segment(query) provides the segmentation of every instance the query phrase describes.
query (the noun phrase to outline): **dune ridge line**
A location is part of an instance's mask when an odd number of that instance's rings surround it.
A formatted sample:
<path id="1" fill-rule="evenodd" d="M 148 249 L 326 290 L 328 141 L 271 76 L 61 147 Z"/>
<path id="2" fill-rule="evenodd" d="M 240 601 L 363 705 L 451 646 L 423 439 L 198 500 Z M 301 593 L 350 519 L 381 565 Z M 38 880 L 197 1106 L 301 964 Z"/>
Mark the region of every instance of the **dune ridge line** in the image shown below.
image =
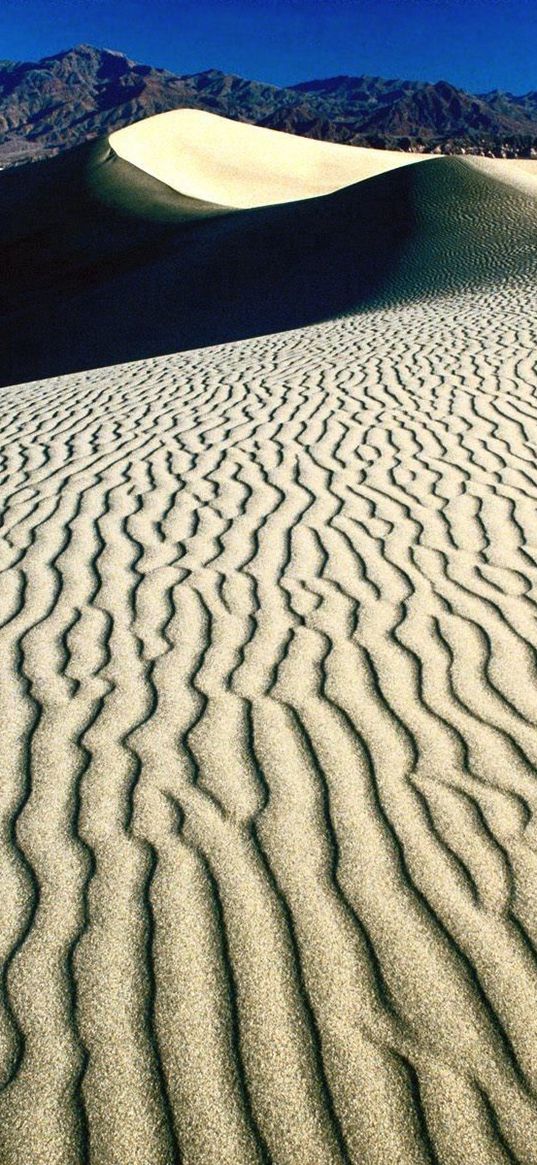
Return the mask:
<path id="1" fill-rule="evenodd" d="M 537 419 L 535 233 L 537 202 L 531 194 L 458 159 L 439 159 L 362 183 L 359 204 L 404 189 L 416 219 L 396 265 L 388 255 L 393 303 L 372 296 L 360 311 L 300 328 L 0 388 L 0 969 L 0 1165 L 387 1165 L 537 1165 L 537 540 L 535 535 Z M 356 189 L 314 201 L 310 227 L 321 204 L 356 212 Z M 267 238 L 292 208 L 269 207 Z M 144 310 L 162 310 L 147 274 Z M 240 216 L 215 216 L 224 233 Z M 74 173 L 68 158 L 53 173 Z"/>

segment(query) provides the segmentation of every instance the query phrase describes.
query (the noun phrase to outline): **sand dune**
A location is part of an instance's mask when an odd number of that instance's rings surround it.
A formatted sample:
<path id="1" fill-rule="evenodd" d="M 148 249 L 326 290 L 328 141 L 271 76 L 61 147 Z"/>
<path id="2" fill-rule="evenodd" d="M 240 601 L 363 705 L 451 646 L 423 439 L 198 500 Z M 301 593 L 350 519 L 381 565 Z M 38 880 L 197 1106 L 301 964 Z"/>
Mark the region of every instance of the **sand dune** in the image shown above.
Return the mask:
<path id="1" fill-rule="evenodd" d="M 175 190 L 193 198 L 237 208 L 247 208 L 313 197 L 328 193 L 398 167 L 422 160 L 424 156 L 394 151 L 353 147 L 318 141 L 243 123 L 198 110 L 180 109 L 148 118 L 110 135 L 110 145 L 117 155 Z"/>
<path id="2" fill-rule="evenodd" d="M 291 329 L 354 311 L 426 298 L 441 292 L 512 279 L 535 267 L 535 196 L 506 178 L 510 163 L 499 163 L 501 175 L 460 158 L 438 158 L 398 167 L 322 196 L 239 210 L 217 205 L 214 175 L 199 180 L 203 200 L 176 191 L 116 154 L 105 141 L 39 165 L 0 176 L 0 348 L 5 351 L 0 374 L 3 384 Z M 292 139 L 292 144 L 328 150 L 327 144 Z M 185 171 L 193 184 L 192 156 L 186 151 Z M 245 184 L 246 151 L 237 183 Z M 237 126 L 237 131 L 256 134 L 255 127 Z M 140 136 L 150 122 L 134 128 Z M 259 159 L 260 147 L 248 165 Z M 332 181 L 331 164 L 324 171 Z"/>
<path id="3" fill-rule="evenodd" d="M 332 196 L 206 221 L 231 256 L 242 221 L 244 248 L 225 285 L 228 309 L 237 311 L 231 274 L 247 273 L 248 238 L 268 253 L 276 222 L 281 233 L 298 223 L 321 227 L 296 253 L 310 278 L 318 261 L 328 295 L 326 231 L 341 215 L 346 229 L 329 235 L 335 263 L 355 222 L 347 316 L 308 327 L 0 389 L 0 1165 L 537 1165 L 537 375 L 536 370 L 535 200 L 529 191 L 450 158 L 394 171 Z M 51 248 L 55 181 L 83 156 L 60 161 L 35 211 Z M 266 296 L 268 319 L 284 286 L 277 269 L 244 284 Z M 163 192 L 159 212 L 131 209 L 155 262 L 151 214 L 174 217 Z M 143 302 L 146 315 L 167 311 L 149 264 Z M 356 264 L 371 292 L 352 313 Z M 129 276 L 113 274 L 127 313 Z"/>
<path id="4" fill-rule="evenodd" d="M 504 159 L 472 157 L 467 159 L 474 168 L 510 185 L 515 186 L 532 195 L 537 194 L 537 160 L 529 159 Z"/>
<path id="5" fill-rule="evenodd" d="M 2 959 L 0 1159 L 4 1165 L 243 1162 L 482 1165 L 537 1162 L 536 663 L 535 288 L 522 282 L 359 315 L 310 329 L 3 390 L 2 693 Z"/>

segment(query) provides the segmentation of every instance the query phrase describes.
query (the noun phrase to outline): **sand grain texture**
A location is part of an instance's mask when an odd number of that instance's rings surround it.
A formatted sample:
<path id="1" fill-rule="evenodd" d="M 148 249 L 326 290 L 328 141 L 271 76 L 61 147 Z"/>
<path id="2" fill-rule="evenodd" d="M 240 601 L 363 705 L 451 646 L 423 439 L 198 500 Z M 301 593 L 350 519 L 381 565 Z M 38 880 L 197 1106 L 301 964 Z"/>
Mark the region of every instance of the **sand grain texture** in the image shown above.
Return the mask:
<path id="1" fill-rule="evenodd" d="M 537 1161 L 537 687 L 535 271 L 530 262 L 531 194 L 499 185 L 510 252 L 472 237 L 465 203 L 451 234 L 438 235 L 423 276 L 428 293 L 315 326 L 2 389 L 1 677 L 0 1162 L 4 1165 L 304 1165 L 534 1165 Z M 434 269 L 456 270 L 449 246 L 457 238 L 459 258 L 490 255 L 480 289 L 463 275 L 434 292 Z M 497 190 L 480 174 L 471 190 Z"/>

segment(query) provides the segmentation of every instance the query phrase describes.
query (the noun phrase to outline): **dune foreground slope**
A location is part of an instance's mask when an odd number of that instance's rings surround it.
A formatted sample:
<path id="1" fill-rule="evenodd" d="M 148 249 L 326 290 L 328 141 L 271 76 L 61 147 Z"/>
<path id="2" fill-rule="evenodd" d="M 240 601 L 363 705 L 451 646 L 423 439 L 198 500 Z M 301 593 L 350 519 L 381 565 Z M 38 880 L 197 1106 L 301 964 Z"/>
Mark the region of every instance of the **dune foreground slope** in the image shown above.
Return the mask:
<path id="1" fill-rule="evenodd" d="M 2 390 L 3 510 L 0 657 L 2 701 L 2 1000 L 0 1035 L 0 1159 L 3 1165 L 274 1163 L 498 1165 L 537 1162 L 537 690 L 535 682 L 537 631 L 535 288 L 521 283 L 378 311 L 288 333 Z"/>
<path id="2" fill-rule="evenodd" d="M 0 701 L 0 1164 L 23 1165 L 537 1165 L 537 416 L 535 235 L 537 208 L 531 174 L 513 183 L 508 169 L 444 158 L 394 170 L 322 198 L 222 216 L 216 204 L 150 188 L 132 183 L 127 160 L 101 162 L 117 171 L 107 195 L 129 188 L 133 218 L 152 228 L 208 229 L 230 256 L 246 232 L 232 275 L 218 286 L 236 327 L 253 319 L 238 301 L 260 294 L 274 323 L 284 289 L 283 268 L 268 266 L 276 222 L 288 241 L 289 281 L 298 296 L 301 266 L 311 280 L 317 261 L 324 279 L 312 292 L 321 311 L 331 253 L 349 281 L 346 315 L 302 327 L 1 388 Z M 155 291 L 172 268 L 168 243 L 139 284 L 138 329 L 172 309 Z M 113 277 L 130 312 L 130 241 L 119 232 Z M 54 186 L 42 170 L 41 232 L 53 247 Z M 210 337 L 219 271 L 205 254 L 207 313 L 200 326 Z M 296 213 L 324 224 L 319 237 L 291 248 Z M 85 291 L 89 333 L 100 296 L 113 315 L 115 298 Z M 249 238 L 266 248 L 267 267 L 248 266 Z M 74 158 L 56 159 L 55 178 Z"/>
<path id="3" fill-rule="evenodd" d="M 151 118 L 97 143 L 85 145 L 56 158 L 0 174 L 0 381 L 6 384 L 296 328 L 353 311 L 430 297 L 444 290 L 480 285 L 512 277 L 535 263 L 535 179 L 512 163 L 492 160 L 487 168 L 462 158 L 435 158 L 408 165 L 409 156 L 316 142 L 233 122 L 208 114 L 185 110 Z"/>

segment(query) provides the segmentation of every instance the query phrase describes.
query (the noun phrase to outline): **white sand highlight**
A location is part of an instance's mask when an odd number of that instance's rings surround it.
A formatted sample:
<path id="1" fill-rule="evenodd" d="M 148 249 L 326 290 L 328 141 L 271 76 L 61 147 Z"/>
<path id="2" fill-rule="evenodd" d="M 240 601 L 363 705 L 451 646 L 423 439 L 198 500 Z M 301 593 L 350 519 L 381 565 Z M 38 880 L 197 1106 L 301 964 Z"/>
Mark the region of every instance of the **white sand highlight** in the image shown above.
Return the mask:
<path id="1" fill-rule="evenodd" d="M 425 156 L 327 143 L 237 122 L 203 111 L 182 109 L 165 113 L 143 120 L 110 135 L 110 145 L 119 156 L 174 189 L 189 197 L 237 208 L 245 208 L 303 199 L 327 193 L 398 167 L 424 160 Z"/>
<path id="2" fill-rule="evenodd" d="M 504 159 L 473 157 L 469 156 L 466 160 L 477 169 L 496 179 L 511 185 L 522 191 L 537 197 L 537 160 L 529 159 Z"/>
<path id="3" fill-rule="evenodd" d="M 509 161 L 489 171 L 462 157 L 439 157 L 397 167 L 320 197 L 234 211 L 178 192 L 117 156 L 105 141 L 31 169 L 33 174 L 7 173 L 0 184 L 0 296 L 5 308 L 0 321 L 0 383 L 8 384 L 296 328 L 338 316 L 528 276 L 537 277 L 537 202 L 534 191 L 497 177 L 512 170 Z M 205 187 L 200 194 L 225 196 Z"/>
<path id="4" fill-rule="evenodd" d="M 0 1164 L 16 1165 L 537 1165 L 537 284 L 533 242 L 537 201 L 458 160 L 443 159 L 409 175 L 416 228 L 399 262 L 401 301 L 314 326 L 0 389 L 0 967 Z M 145 273 L 140 304 L 161 309 L 158 296 Z"/>

